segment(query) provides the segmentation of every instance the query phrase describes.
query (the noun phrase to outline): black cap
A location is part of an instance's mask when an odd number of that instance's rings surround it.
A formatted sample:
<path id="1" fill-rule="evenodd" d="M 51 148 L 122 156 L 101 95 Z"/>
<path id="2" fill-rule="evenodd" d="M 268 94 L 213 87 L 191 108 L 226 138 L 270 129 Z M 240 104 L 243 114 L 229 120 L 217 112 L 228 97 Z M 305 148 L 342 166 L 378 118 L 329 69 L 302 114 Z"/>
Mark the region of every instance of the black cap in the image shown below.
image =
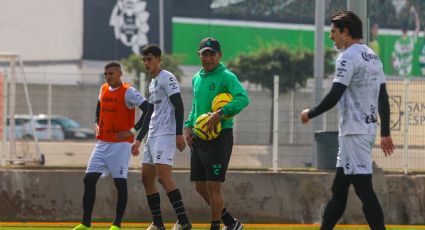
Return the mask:
<path id="1" fill-rule="evenodd" d="M 210 50 L 214 52 L 219 52 L 221 51 L 221 47 L 219 43 L 216 39 L 211 37 L 207 37 L 207 38 L 202 39 L 199 45 L 199 49 L 198 52 L 201 53 L 206 50 Z"/>

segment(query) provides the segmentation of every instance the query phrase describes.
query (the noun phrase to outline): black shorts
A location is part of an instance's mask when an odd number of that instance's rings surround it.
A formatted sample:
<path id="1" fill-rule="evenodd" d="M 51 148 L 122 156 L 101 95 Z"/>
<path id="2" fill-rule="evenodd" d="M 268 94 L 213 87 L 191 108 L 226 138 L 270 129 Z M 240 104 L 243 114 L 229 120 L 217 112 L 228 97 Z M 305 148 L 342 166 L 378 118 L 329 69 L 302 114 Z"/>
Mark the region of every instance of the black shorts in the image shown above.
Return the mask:
<path id="1" fill-rule="evenodd" d="M 191 181 L 225 181 L 225 177 L 230 159 L 233 145 L 233 133 L 232 129 L 223 129 L 220 134 L 216 139 L 209 141 L 205 141 L 195 137 L 193 148 L 191 152 Z"/>

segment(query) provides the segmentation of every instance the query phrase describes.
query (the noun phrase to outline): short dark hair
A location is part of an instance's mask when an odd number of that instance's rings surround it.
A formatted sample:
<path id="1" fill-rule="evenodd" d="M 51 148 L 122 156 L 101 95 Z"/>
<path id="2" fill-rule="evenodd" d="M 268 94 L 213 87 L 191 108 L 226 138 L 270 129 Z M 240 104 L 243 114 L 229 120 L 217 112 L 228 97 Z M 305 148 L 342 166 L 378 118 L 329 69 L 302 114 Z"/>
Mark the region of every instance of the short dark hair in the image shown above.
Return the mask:
<path id="1" fill-rule="evenodd" d="M 161 57 L 161 53 L 162 53 L 161 49 L 158 45 L 154 44 L 149 44 L 147 45 L 143 48 L 141 53 L 143 54 L 141 55 L 148 55 L 150 52 L 153 56 L 157 57 Z"/>
<path id="2" fill-rule="evenodd" d="M 331 16 L 331 23 L 342 32 L 342 31 L 345 27 L 348 31 L 348 34 L 354 39 L 362 39 L 363 37 L 362 26 L 362 22 L 360 18 L 355 14 L 352 11 L 342 10 Z"/>
<path id="3" fill-rule="evenodd" d="M 121 71 L 121 66 L 119 62 L 115 61 L 111 61 L 109 62 L 105 65 L 105 69 L 107 68 L 116 67 L 120 69 Z"/>

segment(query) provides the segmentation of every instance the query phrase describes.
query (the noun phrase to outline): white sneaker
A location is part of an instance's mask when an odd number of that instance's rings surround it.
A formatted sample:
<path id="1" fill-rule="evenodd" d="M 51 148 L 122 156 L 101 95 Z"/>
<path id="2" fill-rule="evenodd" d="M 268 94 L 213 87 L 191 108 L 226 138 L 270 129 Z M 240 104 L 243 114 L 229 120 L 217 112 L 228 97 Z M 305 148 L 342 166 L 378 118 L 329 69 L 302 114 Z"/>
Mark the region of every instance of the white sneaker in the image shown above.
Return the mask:
<path id="1" fill-rule="evenodd" d="M 225 226 L 221 229 L 224 230 L 241 230 L 243 229 L 243 225 L 242 222 L 238 221 L 240 220 L 234 219 L 236 221 L 230 226 Z"/>
<path id="2" fill-rule="evenodd" d="M 160 227 L 160 228 L 155 225 L 153 223 L 145 230 L 166 230 L 165 226 Z"/>
<path id="3" fill-rule="evenodd" d="M 191 230 L 192 228 L 192 224 L 190 222 L 184 225 L 179 224 L 178 220 L 174 226 L 173 226 L 171 230 Z"/>

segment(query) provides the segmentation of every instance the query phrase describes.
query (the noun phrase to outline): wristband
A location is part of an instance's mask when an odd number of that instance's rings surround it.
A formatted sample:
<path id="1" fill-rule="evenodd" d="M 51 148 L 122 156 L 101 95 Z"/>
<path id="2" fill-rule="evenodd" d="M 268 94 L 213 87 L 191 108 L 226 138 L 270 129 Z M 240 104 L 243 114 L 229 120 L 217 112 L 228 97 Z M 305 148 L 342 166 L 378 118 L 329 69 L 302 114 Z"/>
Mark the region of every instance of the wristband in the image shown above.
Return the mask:
<path id="1" fill-rule="evenodd" d="M 131 128 L 130 131 L 133 135 L 136 134 L 137 130 L 136 130 L 133 128 Z"/>
<path id="2" fill-rule="evenodd" d="M 222 118 L 224 117 L 224 112 L 222 110 L 218 110 L 218 113 L 221 119 Z"/>

